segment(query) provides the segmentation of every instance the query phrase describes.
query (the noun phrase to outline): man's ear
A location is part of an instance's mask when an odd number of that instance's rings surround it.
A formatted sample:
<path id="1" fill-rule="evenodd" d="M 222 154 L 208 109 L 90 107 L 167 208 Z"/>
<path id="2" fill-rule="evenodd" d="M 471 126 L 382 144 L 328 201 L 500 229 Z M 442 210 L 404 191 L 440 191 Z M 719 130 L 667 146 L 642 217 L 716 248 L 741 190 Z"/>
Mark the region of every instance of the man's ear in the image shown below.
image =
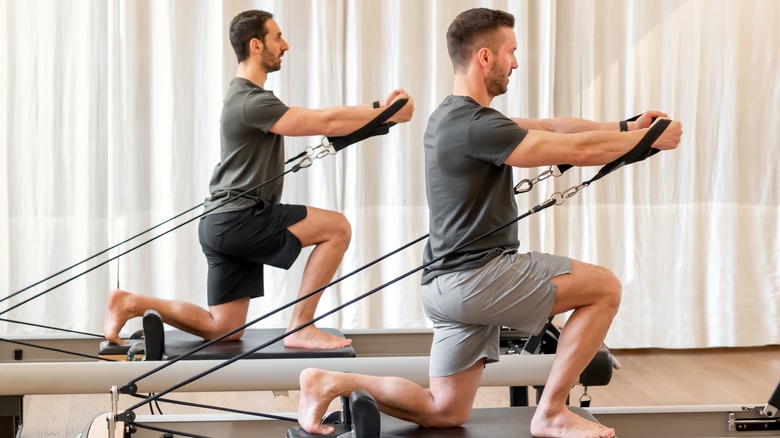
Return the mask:
<path id="1" fill-rule="evenodd" d="M 257 53 L 262 52 L 264 46 L 262 41 L 261 41 L 257 38 L 252 38 L 249 43 L 249 47 L 250 51 L 259 52 Z"/>
<path id="2" fill-rule="evenodd" d="M 484 47 L 479 49 L 477 53 L 478 60 L 481 66 L 485 67 L 489 65 L 492 59 L 493 55 L 490 49 Z"/>

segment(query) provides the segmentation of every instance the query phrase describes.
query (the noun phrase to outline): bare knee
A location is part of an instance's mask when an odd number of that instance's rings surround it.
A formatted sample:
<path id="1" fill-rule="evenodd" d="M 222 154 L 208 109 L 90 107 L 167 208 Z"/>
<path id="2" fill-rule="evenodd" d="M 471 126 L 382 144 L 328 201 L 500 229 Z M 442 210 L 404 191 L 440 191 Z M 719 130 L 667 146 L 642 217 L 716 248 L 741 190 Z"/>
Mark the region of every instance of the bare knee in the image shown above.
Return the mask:
<path id="1" fill-rule="evenodd" d="M 615 312 L 617 312 L 622 296 L 622 286 L 620 280 L 615 276 L 613 272 L 606 268 L 600 267 L 601 272 L 600 274 L 601 278 L 599 283 L 602 290 L 602 296 L 600 300 L 602 304 Z"/>
<path id="2" fill-rule="evenodd" d="M 245 329 L 236 330 L 243 325 L 243 321 L 215 321 L 214 325 L 205 330 L 202 336 L 205 340 L 209 341 L 230 333 L 231 334 L 220 341 L 231 341 L 238 340 L 243 336 Z M 231 332 L 235 331 L 235 333 L 231 333 Z"/>
<path id="3" fill-rule="evenodd" d="M 453 409 L 450 407 L 438 410 L 434 415 L 429 416 L 422 421 L 426 424 L 420 424 L 421 426 L 426 427 L 446 428 L 462 426 L 469 418 L 471 411 L 471 406 Z"/>
<path id="4" fill-rule="evenodd" d="M 245 331 L 246 330 L 242 329 L 238 331 L 223 339 L 222 341 L 230 341 L 239 340 L 243 335 Z M 233 330 L 235 330 L 235 328 L 227 330 L 225 330 L 222 334 L 227 333 Z"/>
<path id="5" fill-rule="evenodd" d="M 344 215 L 340 213 L 336 213 L 337 219 L 335 222 L 333 237 L 333 241 L 342 245 L 345 250 L 349 246 L 351 239 L 352 234 L 351 225 L 347 219 Z"/>

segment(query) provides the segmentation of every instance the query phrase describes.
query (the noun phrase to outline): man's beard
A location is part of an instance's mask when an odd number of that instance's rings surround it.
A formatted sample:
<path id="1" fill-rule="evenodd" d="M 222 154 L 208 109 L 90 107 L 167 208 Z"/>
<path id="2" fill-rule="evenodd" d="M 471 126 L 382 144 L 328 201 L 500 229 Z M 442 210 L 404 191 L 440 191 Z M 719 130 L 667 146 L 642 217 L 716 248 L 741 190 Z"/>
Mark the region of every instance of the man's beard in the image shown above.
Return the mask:
<path id="1" fill-rule="evenodd" d="M 494 64 L 494 66 L 491 70 L 491 74 L 486 83 L 488 93 L 493 97 L 501 95 L 507 92 L 507 84 L 505 83 L 504 76 L 500 74 L 498 70 L 498 66 Z"/>
<path id="2" fill-rule="evenodd" d="M 262 64 L 264 68 L 268 72 L 273 72 L 281 70 L 281 55 L 277 58 L 272 55 L 268 52 L 264 51 L 262 59 Z"/>

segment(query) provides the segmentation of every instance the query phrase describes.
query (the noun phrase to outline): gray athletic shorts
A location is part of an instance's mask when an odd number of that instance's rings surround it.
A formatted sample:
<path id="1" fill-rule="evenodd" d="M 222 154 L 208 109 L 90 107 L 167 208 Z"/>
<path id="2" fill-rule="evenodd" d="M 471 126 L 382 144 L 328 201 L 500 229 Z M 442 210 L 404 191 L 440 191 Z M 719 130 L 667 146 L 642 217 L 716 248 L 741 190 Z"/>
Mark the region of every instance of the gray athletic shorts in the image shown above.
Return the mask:
<path id="1" fill-rule="evenodd" d="M 199 226 L 199 239 L 208 263 L 208 272 L 207 285 L 209 306 L 226 303 L 245 297 L 256 298 L 264 295 L 264 285 L 263 266 L 267 265 L 288 270 L 300 253 L 302 248 L 301 241 L 286 228 L 306 218 L 307 212 L 306 207 L 302 205 L 270 204 L 260 202 L 256 206 L 241 210 L 208 215 L 201 218 Z"/>
<path id="2" fill-rule="evenodd" d="M 480 268 L 443 274 L 436 277 L 422 287 L 423 306 L 428 317 L 433 321 L 434 335 L 431 353 L 429 374 L 433 377 L 444 377 L 466 370 L 483 357 L 488 363 L 499 361 L 499 331 L 502 326 L 510 327 L 528 335 L 538 334 L 549 318 L 558 288 L 549 280 L 558 275 L 571 273 L 571 258 L 535 252 L 525 254 L 505 253 L 495 258 Z"/>

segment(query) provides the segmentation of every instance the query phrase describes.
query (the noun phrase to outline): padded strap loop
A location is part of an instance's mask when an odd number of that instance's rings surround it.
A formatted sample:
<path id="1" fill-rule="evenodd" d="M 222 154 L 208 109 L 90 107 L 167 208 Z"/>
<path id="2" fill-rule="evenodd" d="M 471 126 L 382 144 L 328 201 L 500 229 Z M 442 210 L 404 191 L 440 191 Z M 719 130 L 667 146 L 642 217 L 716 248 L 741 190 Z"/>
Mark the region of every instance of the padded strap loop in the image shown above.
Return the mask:
<path id="1" fill-rule="evenodd" d="M 399 99 L 394 102 L 384 110 L 376 117 L 365 125 L 357 130 L 345 136 L 339 137 L 327 137 L 332 144 L 333 148 L 337 151 L 339 151 L 350 145 L 374 136 L 387 134 L 389 130 L 396 123 L 384 123 L 391 117 L 399 111 L 408 101 L 408 98 Z"/>
<path id="2" fill-rule="evenodd" d="M 672 121 L 668 119 L 660 119 L 653 124 L 643 138 L 638 142 L 636 146 L 623 156 L 603 166 L 595 176 L 582 184 L 587 185 L 601 178 L 625 165 L 635 163 L 643 160 L 661 151 L 652 147 L 652 146 Z"/>

